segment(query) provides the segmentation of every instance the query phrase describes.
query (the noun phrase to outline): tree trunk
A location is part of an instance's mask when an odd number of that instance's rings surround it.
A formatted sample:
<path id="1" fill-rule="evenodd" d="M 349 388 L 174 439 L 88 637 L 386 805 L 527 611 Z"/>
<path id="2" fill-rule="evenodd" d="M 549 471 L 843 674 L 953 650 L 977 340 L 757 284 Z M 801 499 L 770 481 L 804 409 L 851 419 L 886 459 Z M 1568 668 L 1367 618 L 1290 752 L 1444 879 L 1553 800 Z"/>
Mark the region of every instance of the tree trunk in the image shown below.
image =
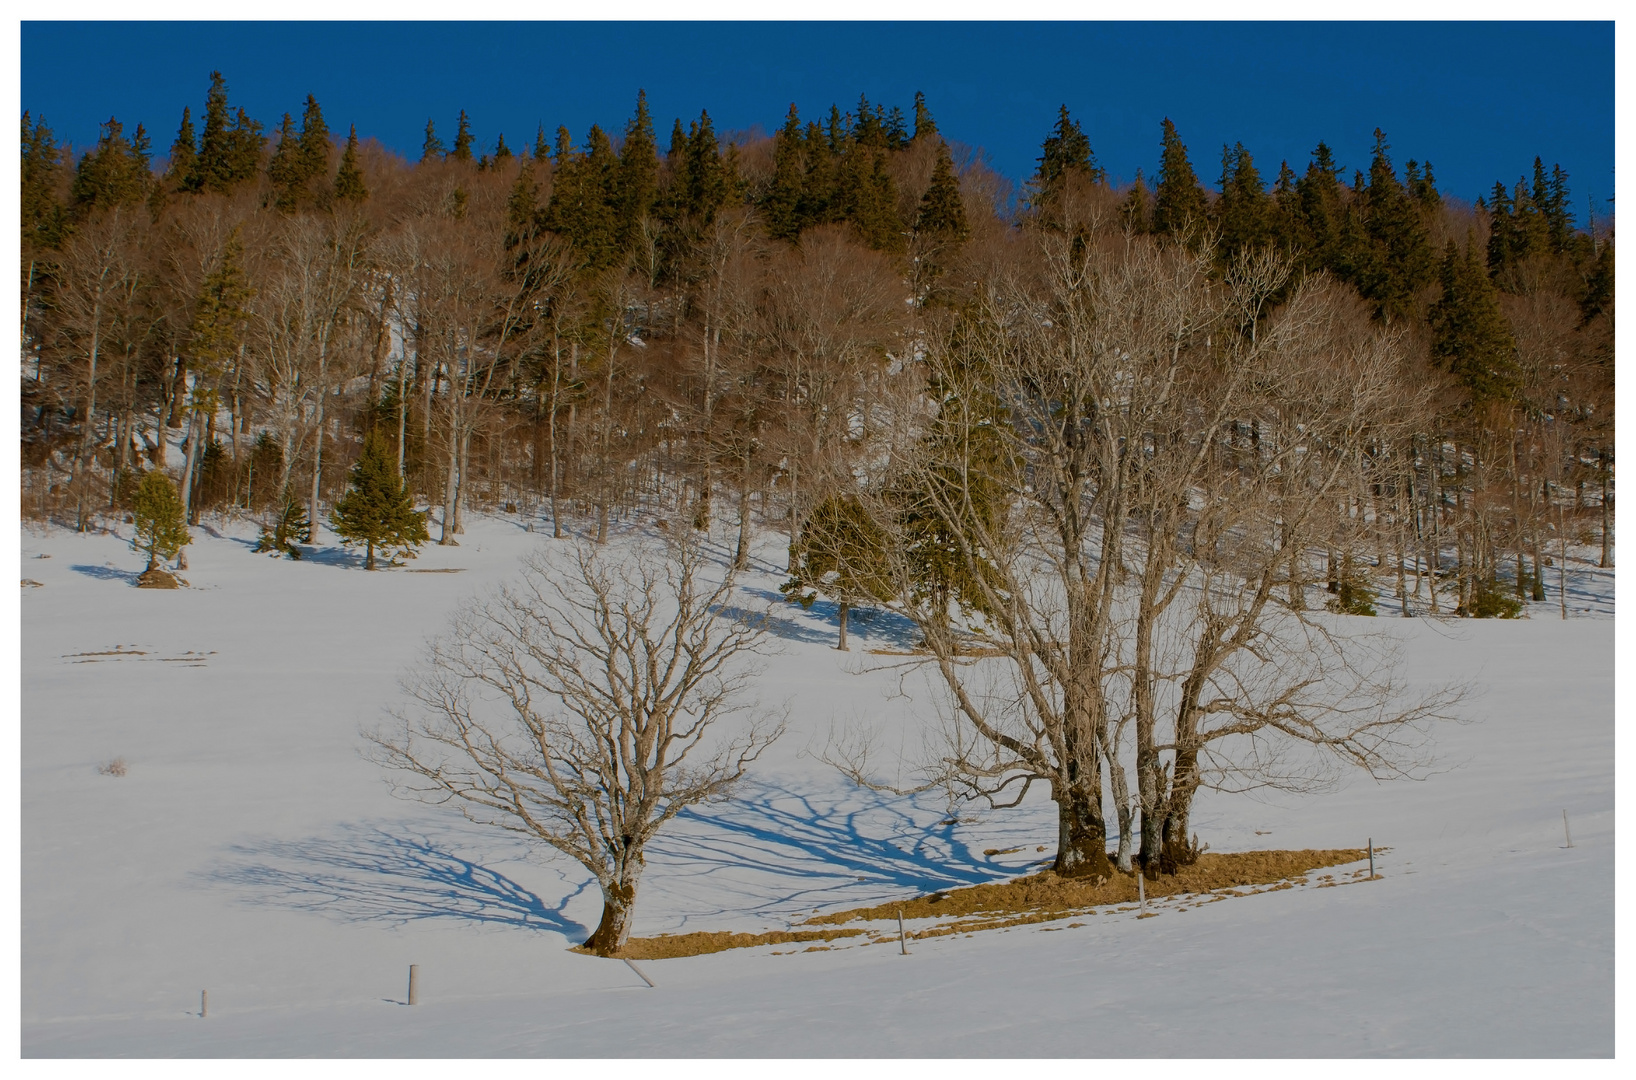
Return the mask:
<path id="1" fill-rule="evenodd" d="M 1599 566 L 1603 568 L 1613 568 L 1613 559 L 1611 541 L 1612 517 L 1608 470 L 1605 454 L 1599 454 L 1598 464 L 1600 477 L 1601 499 L 1601 554 Z"/>
<path id="2" fill-rule="evenodd" d="M 1059 844 L 1053 870 L 1061 876 L 1107 878 L 1113 871 L 1106 852 L 1106 824 L 1101 812 L 1099 790 L 1092 792 L 1086 784 L 1071 780 L 1064 785 L 1065 791 L 1052 791 L 1059 813 Z"/>
<path id="3" fill-rule="evenodd" d="M 746 484 L 741 487 L 739 499 L 739 533 L 733 563 L 734 570 L 742 570 L 747 568 L 749 563 L 750 503 L 750 488 Z"/>
<path id="4" fill-rule="evenodd" d="M 604 909 L 598 926 L 582 947 L 593 954 L 606 957 L 615 956 L 625 945 L 629 936 L 636 895 L 636 883 L 634 879 L 602 886 Z"/>
<path id="5" fill-rule="evenodd" d="M 322 448 L 325 424 L 325 390 L 319 386 L 312 480 L 309 505 L 309 522 L 316 540 L 321 521 L 319 513 L 319 507 L 322 464 Z"/>
<path id="6" fill-rule="evenodd" d="M 844 599 L 839 601 L 838 608 L 839 639 L 837 647 L 837 651 L 847 651 L 847 623 L 850 604 Z"/>
<path id="7" fill-rule="evenodd" d="M 455 532 L 453 519 L 458 467 L 458 451 L 454 432 L 450 431 L 450 438 L 439 546 L 459 546 L 454 538 Z"/>

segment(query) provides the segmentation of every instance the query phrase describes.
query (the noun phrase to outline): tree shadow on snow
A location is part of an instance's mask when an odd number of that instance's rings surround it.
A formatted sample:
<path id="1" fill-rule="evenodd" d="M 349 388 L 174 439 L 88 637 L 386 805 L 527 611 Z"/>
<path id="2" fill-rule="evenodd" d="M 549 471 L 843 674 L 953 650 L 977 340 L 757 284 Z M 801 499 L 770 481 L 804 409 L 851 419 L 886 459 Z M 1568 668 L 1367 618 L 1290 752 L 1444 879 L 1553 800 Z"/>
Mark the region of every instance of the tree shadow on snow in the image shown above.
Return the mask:
<path id="1" fill-rule="evenodd" d="M 267 840 L 231 846 L 229 858 L 200 874 L 207 884 L 235 889 L 245 903 L 319 913 L 342 922 L 382 922 L 397 926 L 429 918 L 446 918 L 524 929 L 553 931 L 577 942 L 589 935 L 589 929 L 564 915 L 564 907 L 590 885 L 588 880 L 570 889 L 554 907 L 506 875 L 451 852 L 448 845 L 405 827 L 343 826 L 339 835 L 291 841 Z"/>
<path id="2" fill-rule="evenodd" d="M 101 580 L 120 581 L 134 585 L 139 577 L 139 572 L 103 566 L 94 566 L 86 564 L 76 564 L 69 567 L 71 571 Z"/>
<path id="3" fill-rule="evenodd" d="M 1012 877 L 1018 870 L 988 861 L 956 833 L 960 826 L 947 818 L 941 793 L 930 792 L 910 798 L 850 787 L 799 792 L 786 785 L 746 784 L 732 801 L 707 808 L 690 808 L 678 816 L 678 828 L 661 834 L 650 844 L 655 870 L 676 881 L 676 888 L 692 893 L 680 879 L 728 875 L 736 879 L 730 889 L 759 911 L 809 909 L 820 904 L 856 901 L 860 895 L 908 892 L 916 895 Z"/>
<path id="4" fill-rule="evenodd" d="M 838 640 L 839 606 L 837 602 L 821 597 L 815 599 L 810 608 L 803 609 L 784 595 L 774 590 L 750 587 L 746 592 L 773 605 L 791 609 L 791 618 L 768 615 L 769 631 L 779 637 L 806 642 L 834 646 Z M 870 607 L 852 607 L 848 614 L 848 635 L 868 645 L 883 645 L 895 648 L 911 649 L 920 639 L 920 633 L 913 621 L 900 613 L 886 609 Z"/>

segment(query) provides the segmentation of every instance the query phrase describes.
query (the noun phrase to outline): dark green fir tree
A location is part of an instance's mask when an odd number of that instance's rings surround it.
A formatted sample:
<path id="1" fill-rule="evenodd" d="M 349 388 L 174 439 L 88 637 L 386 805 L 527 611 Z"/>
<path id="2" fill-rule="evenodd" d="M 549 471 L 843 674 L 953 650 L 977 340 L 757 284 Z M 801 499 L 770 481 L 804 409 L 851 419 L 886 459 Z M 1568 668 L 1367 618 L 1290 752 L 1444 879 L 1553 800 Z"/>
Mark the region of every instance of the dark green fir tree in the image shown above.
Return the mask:
<path id="1" fill-rule="evenodd" d="M 443 158 L 446 151 L 445 147 L 441 140 L 436 136 L 434 122 L 429 118 L 426 125 L 421 158 L 422 163 Z"/>
<path id="2" fill-rule="evenodd" d="M 373 429 L 366 437 L 362 456 L 351 471 L 348 491 L 336 505 L 331 518 L 332 527 L 347 545 L 366 547 L 365 570 L 376 570 L 376 548 L 396 550 L 400 556 L 411 557 L 415 547 L 429 540 L 425 515 L 414 510 L 414 500 L 397 471 L 395 454 L 386 438 Z"/>
<path id="3" fill-rule="evenodd" d="M 1187 150 L 1170 118 L 1162 121 L 1162 141 L 1161 164 L 1156 188 L 1153 221 L 1154 233 L 1172 236 L 1189 235 L 1194 243 L 1201 240 L 1207 217 L 1207 204 L 1204 192 L 1188 159 Z"/>
<path id="4" fill-rule="evenodd" d="M 955 173 L 948 144 L 939 140 L 937 158 L 930 183 L 920 202 L 915 224 L 915 232 L 942 242 L 957 242 L 965 240 L 970 232 L 960 191 L 959 181 Z"/>
<path id="5" fill-rule="evenodd" d="M 453 146 L 448 156 L 454 160 L 466 163 L 471 163 L 475 160 L 472 150 L 475 140 L 470 128 L 469 118 L 463 108 L 459 114 L 457 122 L 457 131 Z"/>
<path id="6" fill-rule="evenodd" d="M 133 549 L 147 557 L 147 570 L 157 569 L 161 561 L 175 558 L 184 546 L 191 542 L 184 518 L 184 508 L 174 483 L 161 470 L 155 469 L 144 475 L 132 498 L 134 532 L 132 542 Z"/>
<path id="7" fill-rule="evenodd" d="M 1452 239 L 1448 242 L 1441 268 L 1443 295 L 1431 309 L 1432 355 L 1467 387 L 1475 404 L 1512 401 L 1520 391 L 1521 380 L 1512 333 L 1499 302 L 1498 291 L 1478 256 L 1475 238 L 1469 234 L 1463 253 Z"/>
<path id="8" fill-rule="evenodd" d="M 361 203 L 367 199 L 368 193 L 363 174 L 358 158 L 358 142 L 355 123 L 350 129 L 334 184 L 334 191 L 336 199 L 342 202 Z"/>

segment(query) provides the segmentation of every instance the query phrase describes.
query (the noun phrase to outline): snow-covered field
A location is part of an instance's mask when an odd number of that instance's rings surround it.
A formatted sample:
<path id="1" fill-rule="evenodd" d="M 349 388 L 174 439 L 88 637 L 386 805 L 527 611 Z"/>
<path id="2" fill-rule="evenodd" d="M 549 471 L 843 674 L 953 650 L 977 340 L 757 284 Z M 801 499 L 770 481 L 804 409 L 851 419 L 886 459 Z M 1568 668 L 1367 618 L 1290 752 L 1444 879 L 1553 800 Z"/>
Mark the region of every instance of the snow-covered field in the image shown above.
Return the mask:
<path id="1" fill-rule="evenodd" d="M 1572 619 L 1559 620 L 1555 594 L 1522 622 L 1374 620 L 1407 639 L 1408 677 L 1421 685 L 1471 680 L 1470 723 L 1437 731 L 1438 773 L 1421 782 L 1351 781 L 1332 795 L 1203 798 L 1194 821 L 1214 850 L 1384 845 L 1377 881 L 1271 892 L 1137 920 L 1129 911 L 917 943 L 907 958 L 892 945 L 790 953 L 787 945 L 644 963 L 656 990 L 621 963 L 567 952 L 595 926 L 601 901 L 584 872 L 439 809 L 395 800 L 359 740 L 398 698 L 397 679 L 461 600 L 512 575 L 520 555 L 551 540 L 510 520 L 476 519 L 459 548 L 429 547 L 408 567 L 368 575 L 335 547 L 299 564 L 250 554 L 250 530 L 196 530 L 184 591 L 132 589 L 140 561 L 119 538 L 24 530 L 22 548 L 21 1046 L 24 1056 L 1255 1056 L 1610 1056 L 1614 1049 L 1614 639 L 1612 574 L 1575 559 L 1571 567 Z M 911 757 L 931 714 L 927 695 L 891 696 L 898 678 L 865 650 L 907 641 L 906 628 L 889 614 L 855 615 L 853 653 L 834 651 L 834 608 L 777 607 L 778 646 L 763 681 L 768 704 L 790 703 L 790 729 L 734 804 L 687 815 L 657 843 L 639 901 L 635 932 L 779 929 L 808 914 L 1006 876 L 1054 842 L 1054 818 L 1044 800 L 947 826 L 940 798 L 900 799 L 857 790 L 813 757 L 835 724 L 876 723 Z M 746 604 L 776 601 L 780 538 L 769 535 L 744 589 Z M 419 964 L 421 1005 L 404 1006 L 408 964 Z M 115 757 L 128 764 L 122 778 L 97 772 Z"/>

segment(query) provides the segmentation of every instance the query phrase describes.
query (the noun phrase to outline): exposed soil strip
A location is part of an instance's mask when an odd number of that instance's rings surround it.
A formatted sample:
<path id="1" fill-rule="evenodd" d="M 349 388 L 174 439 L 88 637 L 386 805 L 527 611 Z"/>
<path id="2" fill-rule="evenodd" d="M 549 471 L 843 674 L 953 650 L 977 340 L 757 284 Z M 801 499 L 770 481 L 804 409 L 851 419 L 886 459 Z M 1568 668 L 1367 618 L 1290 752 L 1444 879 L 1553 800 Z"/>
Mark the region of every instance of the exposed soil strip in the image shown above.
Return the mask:
<path id="1" fill-rule="evenodd" d="M 867 935 L 873 945 L 896 941 L 895 929 L 845 927 L 840 923 L 895 922 L 900 910 L 905 920 L 937 919 L 950 921 L 916 929 L 908 937 L 919 939 L 1053 921 L 1072 915 L 1095 915 L 1099 907 L 1122 913 L 1137 910 L 1138 892 L 1136 876 L 1116 873 L 1109 879 L 1062 878 L 1050 870 L 1006 881 L 945 891 L 898 902 L 814 916 L 797 925 L 830 927 L 823 930 L 795 930 L 753 934 L 718 931 L 630 939 L 620 956 L 632 959 L 655 959 L 695 955 L 772 944 L 815 942 Z M 1180 910 L 1233 897 L 1304 886 L 1309 871 L 1364 860 L 1368 854 L 1362 849 L 1321 849 L 1317 850 L 1206 853 L 1176 874 L 1149 879 L 1145 888 L 1150 907 L 1174 897 L 1185 901 L 1165 910 Z M 1317 888 L 1329 887 L 1367 878 L 1366 868 L 1337 880 L 1332 873 L 1316 878 Z M 824 951 L 828 945 L 813 945 L 803 951 Z"/>

